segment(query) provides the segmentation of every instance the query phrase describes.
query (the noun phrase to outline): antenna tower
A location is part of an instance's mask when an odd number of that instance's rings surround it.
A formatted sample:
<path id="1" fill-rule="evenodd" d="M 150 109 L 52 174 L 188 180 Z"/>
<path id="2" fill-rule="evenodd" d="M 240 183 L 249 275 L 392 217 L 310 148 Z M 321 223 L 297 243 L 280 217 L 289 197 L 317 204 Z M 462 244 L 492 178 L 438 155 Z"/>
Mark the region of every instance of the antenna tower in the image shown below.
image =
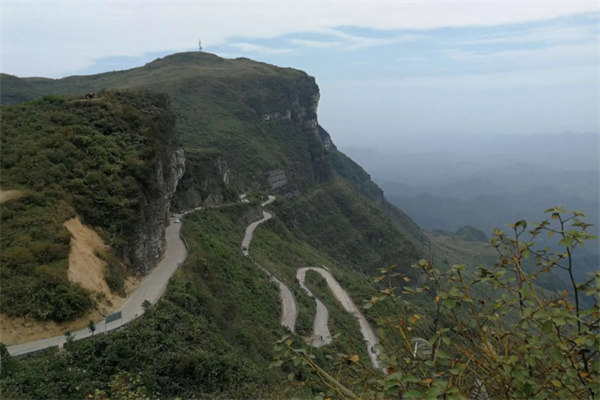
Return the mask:
<path id="1" fill-rule="evenodd" d="M 203 50 L 201 40 L 199 38 L 199 51 L 202 52 L 202 48 Z"/>

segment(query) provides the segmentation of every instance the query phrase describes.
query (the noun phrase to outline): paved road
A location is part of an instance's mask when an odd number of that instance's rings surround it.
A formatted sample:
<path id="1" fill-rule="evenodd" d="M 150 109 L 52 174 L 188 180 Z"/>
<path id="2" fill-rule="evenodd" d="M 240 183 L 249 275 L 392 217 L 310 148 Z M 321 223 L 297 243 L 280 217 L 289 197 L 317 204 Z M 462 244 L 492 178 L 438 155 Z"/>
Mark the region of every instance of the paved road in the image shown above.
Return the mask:
<path id="1" fill-rule="evenodd" d="M 249 256 L 249 247 L 253 237 L 254 231 L 257 226 L 269 220 L 272 216 L 270 213 L 263 211 L 263 217 L 261 220 L 253 222 L 246 228 L 245 235 L 242 242 L 242 251 L 245 256 Z M 262 207 L 272 203 L 275 199 L 275 197 L 269 194 L 268 200 L 262 203 L 261 206 Z M 245 198 L 244 194 L 242 199 L 246 199 Z"/>
<path id="2" fill-rule="evenodd" d="M 157 266 L 144 279 L 135 291 L 129 297 L 121 309 L 122 319 L 111 322 L 106 326 L 105 319 L 96 324 L 96 335 L 113 330 L 135 319 L 143 314 L 142 304 L 146 299 L 153 304 L 157 302 L 164 292 L 170 278 L 177 268 L 187 258 L 187 250 L 180 236 L 181 223 L 173 222 L 177 220 L 181 221 L 182 214 L 177 214 L 170 220 L 170 224 L 166 230 L 166 246 L 164 256 Z M 9 353 L 13 356 L 20 355 L 54 346 L 62 346 L 65 342 L 65 336 L 61 335 L 46 339 L 29 342 L 8 347 Z M 90 330 L 86 328 L 75 332 L 75 340 L 91 336 Z"/>
<path id="3" fill-rule="evenodd" d="M 153 304 L 157 302 L 164 292 L 170 278 L 177 268 L 187 258 L 187 250 L 180 236 L 181 221 L 184 214 L 175 214 L 166 230 L 166 247 L 164 257 L 130 296 L 121 310 L 122 319 L 106 324 L 104 320 L 96 324 L 96 335 L 113 330 L 137 318 L 143 314 L 142 303 L 146 300 Z M 335 279 L 327 269 L 315 267 L 303 267 L 296 272 L 301 288 L 314 298 L 317 304 L 317 309 L 313 326 L 313 334 L 304 340 L 316 347 L 331 343 L 331 337 L 328 327 L 329 312 L 325 304 L 313 295 L 311 291 L 304 284 L 306 271 L 311 270 L 316 271 L 324 277 L 332 292 L 345 309 L 358 319 L 361 332 L 367 344 L 369 356 L 374 367 L 379 368 L 378 358 L 379 352 L 374 346 L 378 344 L 378 340 L 368 322 L 355 305 L 348 294 Z M 280 280 L 263 267 L 256 263 L 256 265 L 268 275 L 271 281 L 278 285 L 282 304 L 281 324 L 293 333 L 298 313 L 297 305 L 292 291 Z M 64 335 L 7 347 L 12 357 L 54 346 L 61 346 L 66 342 Z M 242 244 L 242 251 L 245 256 L 249 256 L 249 249 L 256 227 L 272 218 L 272 214 L 263 210 L 263 218 L 249 225 L 246 229 Z M 74 332 L 76 340 L 92 336 L 88 328 Z M 268 196 L 268 200 L 262 203 L 263 207 L 275 201 L 275 196 Z"/>
<path id="4" fill-rule="evenodd" d="M 316 304 L 316 312 L 313 324 L 313 333 L 304 339 L 314 347 L 319 347 L 331 343 L 332 339 L 331 334 L 328 327 L 329 311 L 327 307 L 320 299 L 315 296 L 305 284 L 305 275 L 308 268 L 300 268 L 297 272 L 297 278 L 300 286 L 309 296 L 315 300 Z"/>
<path id="5" fill-rule="evenodd" d="M 308 343 L 315 347 L 319 347 L 330 343 L 332 339 L 328 326 L 329 312 L 325 304 L 312 293 L 304 284 L 306 272 L 311 269 L 322 275 L 332 292 L 341 305 L 358 320 L 361 332 L 367 346 L 367 351 L 374 368 L 380 369 L 378 358 L 380 352 L 375 346 L 380 342 L 368 322 L 353 302 L 348 294 L 327 269 L 316 267 L 304 267 L 297 270 L 296 276 L 302 289 L 306 291 L 316 302 L 317 308 L 311 336 L 304 338 Z M 282 303 L 282 309 L 281 324 L 286 327 L 293 333 L 295 332 L 295 323 L 298 313 L 297 305 L 293 294 L 287 286 L 263 267 L 255 263 L 263 271 L 279 286 Z M 244 255 L 248 257 L 250 245 L 255 229 L 261 224 L 272 218 L 272 214 L 263 210 L 263 218 L 250 224 L 246 229 L 241 248 Z M 260 205 L 267 205 L 274 201 L 274 197 L 270 195 L 268 200 Z"/>
<path id="6" fill-rule="evenodd" d="M 358 321 L 362 335 L 367 345 L 367 350 L 373 366 L 378 369 L 380 368 L 378 358 L 380 352 L 375 346 L 379 343 L 378 339 L 368 322 L 353 302 L 349 295 L 341 286 L 329 271 L 323 268 L 317 267 L 303 267 L 298 270 L 297 277 L 303 286 L 306 271 L 312 270 L 320 274 L 326 281 L 330 289 L 336 298 L 341 304 L 345 310 L 352 314 Z"/>
<path id="7" fill-rule="evenodd" d="M 273 282 L 277 285 L 279 289 L 282 306 L 281 325 L 287 328 L 293 333 L 295 332 L 295 325 L 298 313 L 298 310 L 294 295 L 290 289 L 284 283 L 265 268 L 255 262 L 258 267 L 269 276 L 271 282 Z M 263 210 L 263 218 L 250 224 L 246 229 L 244 238 L 243 238 L 241 247 L 243 254 L 247 257 L 249 257 L 249 249 L 256 227 L 272 218 L 273 215 Z M 271 203 L 275 200 L 274 196 L 269 195 L 267 200 L 260 205 L 263 207 Z"/>

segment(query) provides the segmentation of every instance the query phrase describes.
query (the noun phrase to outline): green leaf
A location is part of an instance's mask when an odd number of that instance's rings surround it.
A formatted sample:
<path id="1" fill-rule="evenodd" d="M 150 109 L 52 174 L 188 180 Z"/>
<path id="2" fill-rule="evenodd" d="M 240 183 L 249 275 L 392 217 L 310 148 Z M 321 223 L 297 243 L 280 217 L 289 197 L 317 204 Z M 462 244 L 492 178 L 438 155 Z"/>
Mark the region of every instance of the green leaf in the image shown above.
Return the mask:
<path id="1" fill-rule="evenodd" d="M 384 384 L 384 389 L 386 392 L 392 388 L 396 387 L 401 386 L 401 383 L 397 380 L 387 380 Z"/>
<path id="2" fill-rule="evenodd" d="M 553 325 L 551 320 L 549 320 L 544 323 L 542 327 L 542 331 L 545 333 L 550 333 L 552 330 Z"/>
<path id="3" fill-rule="evenodd" d="M 426 399 L 429 400 L 437 400 L 438 396 L 440 396 L 444 391 L 444 389 L 442 387 L 438 386 L 434 386 L 428 390 L 426 394 Z"/>
<path id="4" fill-rule="evenodd" d="M 450 357 L 450 355 L 443 350 L 442 349 L 438 349 L 435 353 L 435 356 L 438 358 L 442 358 L 449 359 Z"/>
<path id="5" fill-rule="evenodd" d="M 415 383 L 419 382 L 420 379 L 412 375 L 408 374 L 407 374 L 402 377 L 402 382 L 407 383 Z"/>
<path id="6" fill-rule="evenodd" d="M 556 387 L 559 388 L 563 386 L 563 385 L 559 380 L 555 379 L 550 382 Z"/>
<path id="7" fill-rule="evenodd" d="M 423 395 L 423 394 L 415 390 L 410 390 L 405 393 L 404 392 L 403 398 L 406 399 L 421 399 Z"/>

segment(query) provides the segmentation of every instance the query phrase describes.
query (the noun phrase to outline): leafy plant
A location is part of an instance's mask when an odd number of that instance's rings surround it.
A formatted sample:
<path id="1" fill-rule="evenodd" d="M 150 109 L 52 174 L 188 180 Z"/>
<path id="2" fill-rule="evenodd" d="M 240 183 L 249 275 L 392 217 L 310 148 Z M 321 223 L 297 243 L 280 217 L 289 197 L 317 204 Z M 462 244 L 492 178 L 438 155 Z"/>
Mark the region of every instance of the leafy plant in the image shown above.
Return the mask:
<path id="1" fill-rule="evenodd" d="M 426 281 L 417 287 L 407 285 L 403 288 L 389 287 L 363 304 L 366 309 L 392 304 L 396 312 L 378 320 L 381 352 L 380 361 L 386 370 L 384 375 L 358 359 L 343 363 L 345 356 L 330 357 L 329 365 L 318 365 L 307 351 L 294 345 L 292 340 L 283 339 L 278 343 L 279 361 L 308 366 L 314 373 L 319 383 L 327 388 L 323 395 L 335 395 L 342 398 L 459 399 L 483 399 L 494 398 L 517 399 L 594 399 L 600 395 L 600 314 L 599 310 L 600 272 L 581 283 L 571 280 L 571 291 L 548 294 L 535 285 L 536 278 L 556 268 L 565 269 L 572 277 L 575 266 L 572 261 L 573 252 L 588 240 L 595 239 L 585 230 L 591 225 L 582 221 L 583 214 L 556 207 L 545 211 L 552 217 L 527 231 L 527 222 L 520 221 L 510 226 L 511 235 L 495 229 L 491 242 L 500 257 L 495 265 L 477 268 L 477 272 L 469 272 L 464 265 L 456 265 L 443 273 L 424 259 L 416 266 L 426 277 Z M 431 316 L 407 313 L 409 297 L 431 295 L 435 311 Z M 394 282 L 400 279 L 410 283 L 410 279 L 394 266 L 383 270 L 376 282 Z M 559 238 L 560 252 L 553 252 L 548 248 L 537 248 L 534 241 L 541 234 Z M 525 273 L 524 263 L 533 258 L 538 269 Z"/>

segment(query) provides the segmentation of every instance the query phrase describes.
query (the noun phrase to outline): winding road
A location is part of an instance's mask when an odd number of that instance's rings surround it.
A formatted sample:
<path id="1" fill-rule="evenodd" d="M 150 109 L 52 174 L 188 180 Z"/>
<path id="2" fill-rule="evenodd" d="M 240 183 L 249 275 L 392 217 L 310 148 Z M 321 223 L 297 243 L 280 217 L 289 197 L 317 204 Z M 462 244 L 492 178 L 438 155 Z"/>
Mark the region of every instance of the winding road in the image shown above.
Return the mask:
<path id="1" fill-rule="evenodd" d="M 157 302 L 164 292 L 170 278 L 177 268 L 187 258 L 187 249 L 180 235 L 181 223 L 175 221 L 181 221 L 183 214 L 176 214 L 170 219 L 170 223 L 165 232 L 166 240 L 166 245 L 163 257 L 156 267 L 146 276 L 138 287 L 129 297 L 120 311 L 122 318 L 106 324 L 105 319 L 96 324 L 96 334 L 100 334 L 114 330 L 144 314 L 142 303 L 146 300 L 153 304 Z M 66 341 L 65 335 L 19 344 L 7 347 L 8 352 L 13 357 L 56 346 L 62 347 Z M 88 328 L 73 332 L 75 341 L 92 335 Z"/>
<path id="2" fill-rule="evenodd" d="M 332 339 L 328 326 L 329 312 L 327 307 L 320 299 L 315 296 L 305 284 L 306 272 L 311 270 L 320 274 L 325 280 L 333 294 L 345 310 L 351 314 L 358 320 L 361 333 L 366 343 L 369 356 L 374 368 L 381 369 L 378 359 L 380 352 L 376 346 L 380 342 L 366 319 L 359 310 L 350 297 L 333 276 L 328 269 L 319 267 L 302 267 L 297 270 L 296 276 L 300 286 L 316 303 L 316 311 L 312 335 L 304 338 L 306 342 L 315 347 L 319 347 L 330 343 Z M 280 290 L 280 297 L 282 301 L 282 309 L 281 324 L 294 334 L 298 310 L 293 293 L 283 282 L 255 261 L 255 264 L 269 276 L 271 281 L 276 283 Z M 255 229 L 261 224 L 272 218 L 272 214 L 263 210 L 263 218 L 250 224 L 246 229 L 245 235 L 242 241 L 242 251 L 245 256 L 250 257 L 249 249 Z M 270 195 L 268 200 L 260 205 L 264 207 L 273 202 L 275 198 Z"/>
<path id="3" fill-rule="evenodd" d="M 264 272 L 269 276 L 271 282 L 274 282 L 279 288 L 282 305 L 281 325 L 289 329 L 292 333 L 294 332 L 298 311 L 297 304 L 294 296 L 292 292 L 282 281 L 256 262 L 253 262 Z M 263 218 L 250 224 L 246 229 L 244 237 L 242 241 L 242 252 L 246 257 L 250 257 L 249 250 L 250 244 L 252 240 L 255 229 L 261 224 L 272 218 L 273 215 L 263 210 Z M 261 208 L 271 203 L 275 200 L 274 196 L 269 195 L 268 200 L 262 203 Z"/>
<path id="4" fill-rule="evenodd" d="M 129 297 L 120 311 L 121 318 L 107 324 L 105 319 L 96 324 L 96 334 L 108 333 L 141 316 L 144 312 L 142 305 L 145 300 L 153 304 L 157 302 L 164 292 L 170 278 L 178 267 L 184 262 L 187 256 L 187 248 L 180 235 L 182 216 L 199 208 L 179 214 L 174 214 L 165 232 L 166 240 L 165 252 L 159 264 L 147 275 L 139 286 Z M 378 356 L 380 351 L 375 347 L 379 342 L 365 317 L 360 312 L 347 293 L 327 269 L 318 267 L 303 267 L 298 269 L 296 277 L 300 286 L 316 303 L 316 311 L 312 335 L 304 338 L 306 342 L 315 347 L 326 345 L 332 341 L 328 326 L 329 312 L 327 306 L 311 292 L 305 284 L 306 272 L 310 270 L 317 272 L 325 279 L 331 291 L 344 308 L 358 320 L 362 335 L 367 345 L 367 350 L 373 366 L 379 370 Z M 281 325 L 287 328 L 294 334 L 298 311 L 296 300 L 290 288 L 265 268 L 255 262 L 257 266 L 269 276 L 270 280 L 278 286 L 282 305 Z M 15 345 L 6 348 L 11 356 L 18 356 L 52 347 L 62 347 L 66 341 L 65 335 Z M 263 218 L 250 224 L 246 229 L 241 247 L 244 255 L 250 257 L 249 249 L 255 229 L 261 224 L 272 218 L 272 214 L 263 210 Z M 73 332 L 75 340 L 84 339 L 92 335 L 88 328 Z M 260 205 L 264 207 L 273 202 L 276 198 L 270 195 L 267 200 Z"/>
<path id="5" fill-rule="evenodd" d="M 297 277 L 303 286 L 306 272 L 310 270 L 317 272 L 325 279 L 331 291 L 344 309 L 355 317 L 359 323 L 361 333 L 367 345 L 367 350 L 373 366 L 378 369 L 380 368 L 378 358 L 380 353 L 379 349 L 375 347 L 379 342 L 377 337 L 366 319 L 353 302 L 349 295 L 341 286 L 329 271 L 323 268 L 317 267 L 303 267 L 298 270 Z"/>

